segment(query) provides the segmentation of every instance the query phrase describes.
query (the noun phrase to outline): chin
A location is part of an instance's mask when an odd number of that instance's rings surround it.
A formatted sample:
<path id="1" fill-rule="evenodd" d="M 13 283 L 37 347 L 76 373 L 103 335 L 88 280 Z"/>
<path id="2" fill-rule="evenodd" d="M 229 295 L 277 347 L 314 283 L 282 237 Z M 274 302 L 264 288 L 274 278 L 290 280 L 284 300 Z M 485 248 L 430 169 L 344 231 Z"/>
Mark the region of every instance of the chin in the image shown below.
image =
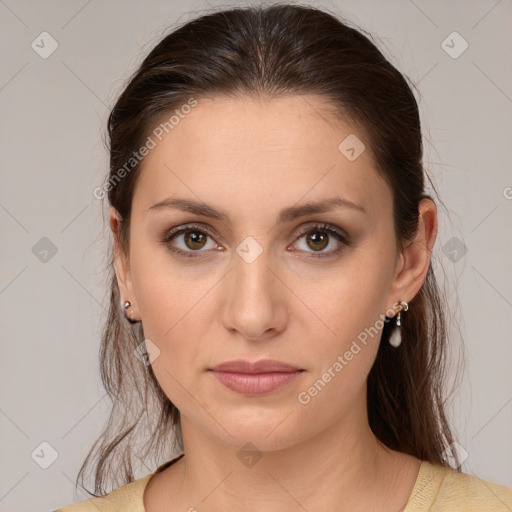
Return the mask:
<path id="1" fill-rule="evenodd" d="M 222 415 L 214 417 L 219 423 L 209 421 L 209 429 L 212 435 L 224 444 L 238 450 L 250 443 L 254 449 L 262 451 L 274 451 L 288 448 L 301 441 L 296 433 L 304 434 L 304 429 L 296 424 L 297 416 L 292 407 L 283 406 L 272 410 L 257 407 L 247 408 L 239 408 L 232 411 L 228 408 L 220 407 L 216 410 L 222 411 Z"/>

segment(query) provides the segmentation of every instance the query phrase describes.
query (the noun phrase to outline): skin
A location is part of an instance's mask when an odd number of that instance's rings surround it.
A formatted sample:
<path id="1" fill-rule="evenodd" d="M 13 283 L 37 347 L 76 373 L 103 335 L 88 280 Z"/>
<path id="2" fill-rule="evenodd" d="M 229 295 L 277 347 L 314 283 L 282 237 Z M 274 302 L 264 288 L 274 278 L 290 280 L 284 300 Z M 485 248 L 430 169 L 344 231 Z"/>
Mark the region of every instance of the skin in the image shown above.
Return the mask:
<path id="1" fill-rule="evenodd" d="M 181 413 L 185 457 L 151 479 L 143 496 L 147 512 L 198 510 L 249 511 L 335 510 L 340 511 L 402 511 L 418 475 L 420 460 L 384 447 L 370 431 L 366 409 L 366 380 L 377 353 L 381 333 L 368 339 L 366 346 L 307 404 L 299 403 L 297 395 L 311 387 L 366 328 L 379 325 L 377 320 L 401 300 L 411 301 L 424 283 L 437 231 L 436 206 L 426 198 L 419 204 L 419 226 L 416 238 L 399 251 L 395 242 L 391 190 L 376 172 L 369 148 L 351 162 L 337 148 L 349 133 L 364 141 L 366 136 L 346 119 L 334 121 L 321 97 L 289 96 L 264 102 L 249 97 L 202 99 L 145 158 L 133 198 L 129 252 L 125 255 L 118 242 L 119 214 L 111 207 L 110 224 L 114 234 L 115 267 L 122 300 L 130 300 L 129 317 L 143 322 L 145 335 L 161 352 L 151 365 L 163 390 Z M 218 363 L 240 358 L 249 360 L 276 359 L 306 370 L 287 387 L 261 396 L 244 396 L 225 387 L 207 370 Z M 284 224 L 275 223 L 281 208 L 330 199 L 337 195 L 364 207 L 365 213 L 349 208 L 338 208 L 326 213 L 309 215 Z M 172 196 L 202 201 L 229 213 L 229 223 L 172 209 L 148 210 L 152 205 Z M 202 251 L 196 259 L 175 255 L 158 239 L 163 232 L 192 222 L 212 229 L 214 235 L 196 246 L 182 234 L 167 244 L 189 252 Z M 320 221 L 347 231 L 353 246 L 346 246 L 328 234 L 329 243 L 317 247 L 298 229 Z M 250 264 L 235 251 L 248 235 L 262 247 L 262 253 Z M 236 453 L 250 441 L 262 457 L 251 468 L 242 463 Z"/>

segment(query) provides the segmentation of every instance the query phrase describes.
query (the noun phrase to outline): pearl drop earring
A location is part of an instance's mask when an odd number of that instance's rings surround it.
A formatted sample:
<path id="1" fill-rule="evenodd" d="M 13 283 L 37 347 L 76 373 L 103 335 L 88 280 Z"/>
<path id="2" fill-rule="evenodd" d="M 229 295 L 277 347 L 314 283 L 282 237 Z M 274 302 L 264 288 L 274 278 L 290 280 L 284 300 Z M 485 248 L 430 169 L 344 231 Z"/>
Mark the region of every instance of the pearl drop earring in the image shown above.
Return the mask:
<path id="1" fill-rule="evenodd" d="M 396 348 L 400 345 L 402 341 L 401 330 L 401 311 L 399 311 L 397 315 L 396 325 L 391 334 L 389 340 L 390 345 Z M 401 301 L 399 305 L 403 306 L 403 312 L 408 311 L 409 306 L 406 301 Z"/>

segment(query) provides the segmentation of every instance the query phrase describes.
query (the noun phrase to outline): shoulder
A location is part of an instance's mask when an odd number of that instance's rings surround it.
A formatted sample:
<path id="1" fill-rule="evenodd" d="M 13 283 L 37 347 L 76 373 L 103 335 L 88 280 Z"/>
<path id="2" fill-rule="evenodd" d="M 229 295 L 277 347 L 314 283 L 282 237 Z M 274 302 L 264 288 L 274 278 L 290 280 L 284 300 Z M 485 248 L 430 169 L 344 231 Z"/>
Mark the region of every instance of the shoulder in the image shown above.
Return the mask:
<path id="1" fill-rule="evenodd" d="M 160 465 L 154 472 L 134 481 L 125 484 L 102 497 L 91 498 L 50 512 L 146 512 L 144 506 L 144 492 L 151 478 L 176 462 L 185 455 L 181 454 Z"/>
<path id="2" fill-rule="evenodd" d="M 144 490 L 152 474 L 126 484 L 114 490 L 105 496 L 92 498 L 52 511 L 53 512 L 145 512 L 143 501 Z"/>
<path id="3" fill-rule="evenodd" d="M 460 473 L 448 467 L 423 461 L 417 481 L 406 508 L 404 512 L 419 512 L 425 510 L 433 510 L 441 512 L 461 512 L 510 511 L 512 507 L 512 488 L 491 482 L 466 473 Z"/>

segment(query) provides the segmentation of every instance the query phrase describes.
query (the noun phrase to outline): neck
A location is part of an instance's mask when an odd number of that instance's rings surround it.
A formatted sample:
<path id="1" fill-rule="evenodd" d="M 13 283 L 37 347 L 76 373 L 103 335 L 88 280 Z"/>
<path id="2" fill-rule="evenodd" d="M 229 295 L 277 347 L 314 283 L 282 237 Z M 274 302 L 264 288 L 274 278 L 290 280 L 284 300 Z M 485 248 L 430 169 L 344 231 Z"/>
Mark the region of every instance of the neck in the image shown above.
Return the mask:
<path id="1" fill-rule="evenodd" d="M 365 403 L 363 408 L 346 416 L 351 420 L 342 419 L 322 430 L 320 425 L 317 435 L 285 448 L 253 452 L 245 451 L 246 457 L 241 457 L 239 448 L 229 446 L 208 435 L 185 417 L 181 417 L 183 442 L 185 455 L 177 464 L 177 486 L 172 490 L 173 502 L 183 504 L 183 510 L 234 510 L 279 512 L 293 510 L 311 510 L 330 509 L 339 511 L 374 510 L 385 510 L 382 506 L 383 500 L 390 510 L 400 510 L 404 505 L 414 482 L 409 480 L 405 492 L 397 492 L 404 475 L 396 471 L 399 456 L 402 466 L 406 457 L 417 462 L 418 460 L 388 449 L 374 436 L 367 422 L 366 407 Z"/>

